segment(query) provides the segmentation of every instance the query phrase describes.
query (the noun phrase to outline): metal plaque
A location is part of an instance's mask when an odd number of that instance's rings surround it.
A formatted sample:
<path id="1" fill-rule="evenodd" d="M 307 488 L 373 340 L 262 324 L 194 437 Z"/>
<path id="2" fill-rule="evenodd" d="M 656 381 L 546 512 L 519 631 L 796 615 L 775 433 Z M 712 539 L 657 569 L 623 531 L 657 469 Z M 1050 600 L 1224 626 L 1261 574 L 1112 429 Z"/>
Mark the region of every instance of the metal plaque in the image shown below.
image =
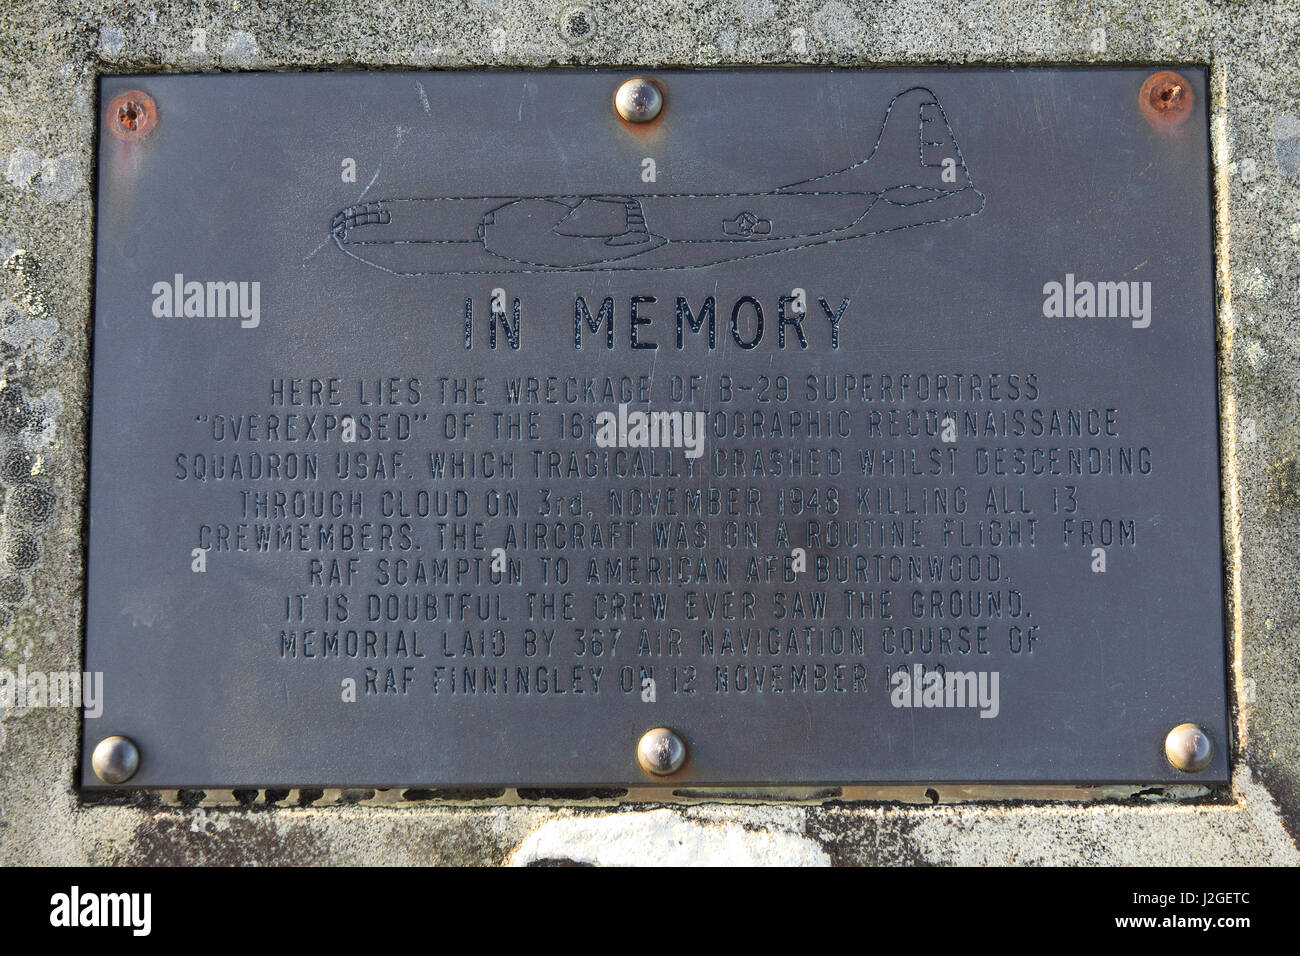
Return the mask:
<path id="1" fill-rule="evenodd" d="M 1228 778 L 1207 76 L 1178 69 L 840 71 L 347 73 L 113 77 L 102 80 L 85 670 L 103 674 L 102 713 L 85 717 L 83 783 L 89 787 L 812 785 L 888 782 L 1210 782 Z"/>

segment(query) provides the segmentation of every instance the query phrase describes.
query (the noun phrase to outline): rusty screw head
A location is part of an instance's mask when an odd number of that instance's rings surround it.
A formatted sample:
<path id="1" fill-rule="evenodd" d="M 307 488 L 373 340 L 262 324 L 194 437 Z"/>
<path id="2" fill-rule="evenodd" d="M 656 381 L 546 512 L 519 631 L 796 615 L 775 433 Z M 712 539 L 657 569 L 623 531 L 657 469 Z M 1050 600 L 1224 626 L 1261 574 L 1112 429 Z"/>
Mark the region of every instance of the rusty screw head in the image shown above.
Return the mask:
<path id="1" fill-rule="evenodd" d="M 1192 89 L 1186 79 L 1173 71 L 1161 71 L 1151 75 L 1144 81 L 1139 94 L 1139 105 L 1145 117 L 1157 128 L 1169 128 L 1179 125 L 1190 116 L 1194 100 Z"/>
<path id="2" fill-rule="evenodd" d="M 152 97 L 138 90 L 127 90 L 115 94 L 111 99 L 106 110 L 106 123 L 110 131 L 120 139 L 130 142 L 140 141 L 156 126 L 158 119 L 157 107 Z"/>

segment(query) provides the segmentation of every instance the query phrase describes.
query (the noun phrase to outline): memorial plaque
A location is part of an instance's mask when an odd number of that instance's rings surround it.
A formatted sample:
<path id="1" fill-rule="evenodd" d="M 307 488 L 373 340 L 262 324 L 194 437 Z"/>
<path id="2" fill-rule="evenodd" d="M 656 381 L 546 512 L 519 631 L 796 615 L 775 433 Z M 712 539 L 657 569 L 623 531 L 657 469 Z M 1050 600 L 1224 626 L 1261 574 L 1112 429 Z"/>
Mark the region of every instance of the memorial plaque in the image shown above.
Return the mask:
<path id="1" fill-rule="evenodd" d="M 558 71 L 112 77 L 102 80 L 85 668 L 104 673 L 103 714 L 85 719 L 83 784 L 151 787 L 764 785 L 1225 781 L 1228 772 L 1209 147 L 1204 70 L 665 71 L 619 94 L 630 73 Z M 1181 758 L 1165 737 L 1185 722 L 1201 729 Z"/>

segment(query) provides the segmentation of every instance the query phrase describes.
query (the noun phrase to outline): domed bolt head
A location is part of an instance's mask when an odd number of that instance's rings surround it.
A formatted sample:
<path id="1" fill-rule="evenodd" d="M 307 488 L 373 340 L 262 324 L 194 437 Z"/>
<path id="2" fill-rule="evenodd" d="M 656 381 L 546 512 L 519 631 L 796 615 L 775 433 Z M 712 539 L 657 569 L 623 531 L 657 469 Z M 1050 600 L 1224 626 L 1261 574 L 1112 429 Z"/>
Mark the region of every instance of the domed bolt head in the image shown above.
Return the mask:
<path id="1" fill-rule="evenodd" d="M 661 727 L 649 730 L 641 737 L 637 747 L 637 761 L 645 772 L 659 776 L 671 775 L 681 768 L 686 758 L 686 746 L 682 739 L 671 729 Z"/>
<path id="2" fill-rule="evenodd" d="M 104 782 L 110 784 L 120 784 L 129 780 L 136 772 L 139 766 L 140 755 L 137 747 L 130 739 L 115 734 L 102 740 L 96 746 L 92 755 L 92 767 L 97 776 Z"/>
<path id="3" fill-rule="evenodd" d="M 1165 752 L 1170 765 L 1185 773 L 1194 773 L 1203 770 L 1210 764 L 1213 754 L 1213 747 L 1208 736 L 1198 725 L 1191 723 L 1183 723 L 1173 728 L 1168 734 L 1165 741 Z"/>
<path id="4" fill-rule="evenodd" d="M 615 96 L 615 107 L 618 114 L 625 120 L 632 123 L 646 123 L 658 118 L 663 106 L 663 94 L 655 83 L 645 77 L 635 77 L 625 81 L 619 88 Z"/>

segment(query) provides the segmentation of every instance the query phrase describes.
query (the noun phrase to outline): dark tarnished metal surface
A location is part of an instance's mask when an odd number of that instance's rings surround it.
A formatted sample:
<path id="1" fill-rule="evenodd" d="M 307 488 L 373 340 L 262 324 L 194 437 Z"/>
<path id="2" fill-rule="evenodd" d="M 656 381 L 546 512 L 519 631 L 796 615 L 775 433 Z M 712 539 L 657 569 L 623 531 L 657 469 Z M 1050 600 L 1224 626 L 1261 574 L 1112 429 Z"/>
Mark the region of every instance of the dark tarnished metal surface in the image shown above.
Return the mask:
<path id="1" fill-rule="evenodd" d="M 104 125 L 138 122 L 107 103 L 148 97 L 148 136 L 100 138 L 86 668 L 104 673 L 104 714 L 85 719 L 85 786 L 96 742 L 120 734 L 139 748 L 131 787 L 541 785 L 1221 781 L 1228 768 L 1205 72 L 1181 68 L 1152 86 L 1145 70 L 667 72 L 655 75 L 663 112 L 641 127 L 618 118 L 613 94 L 630 74 L 590 72 L 144 76 L 103 80 Z M 1167 734 L 1190 721 L 1212 746 L 1208 766 L 1183 774 L 1165 756 Z"/>

